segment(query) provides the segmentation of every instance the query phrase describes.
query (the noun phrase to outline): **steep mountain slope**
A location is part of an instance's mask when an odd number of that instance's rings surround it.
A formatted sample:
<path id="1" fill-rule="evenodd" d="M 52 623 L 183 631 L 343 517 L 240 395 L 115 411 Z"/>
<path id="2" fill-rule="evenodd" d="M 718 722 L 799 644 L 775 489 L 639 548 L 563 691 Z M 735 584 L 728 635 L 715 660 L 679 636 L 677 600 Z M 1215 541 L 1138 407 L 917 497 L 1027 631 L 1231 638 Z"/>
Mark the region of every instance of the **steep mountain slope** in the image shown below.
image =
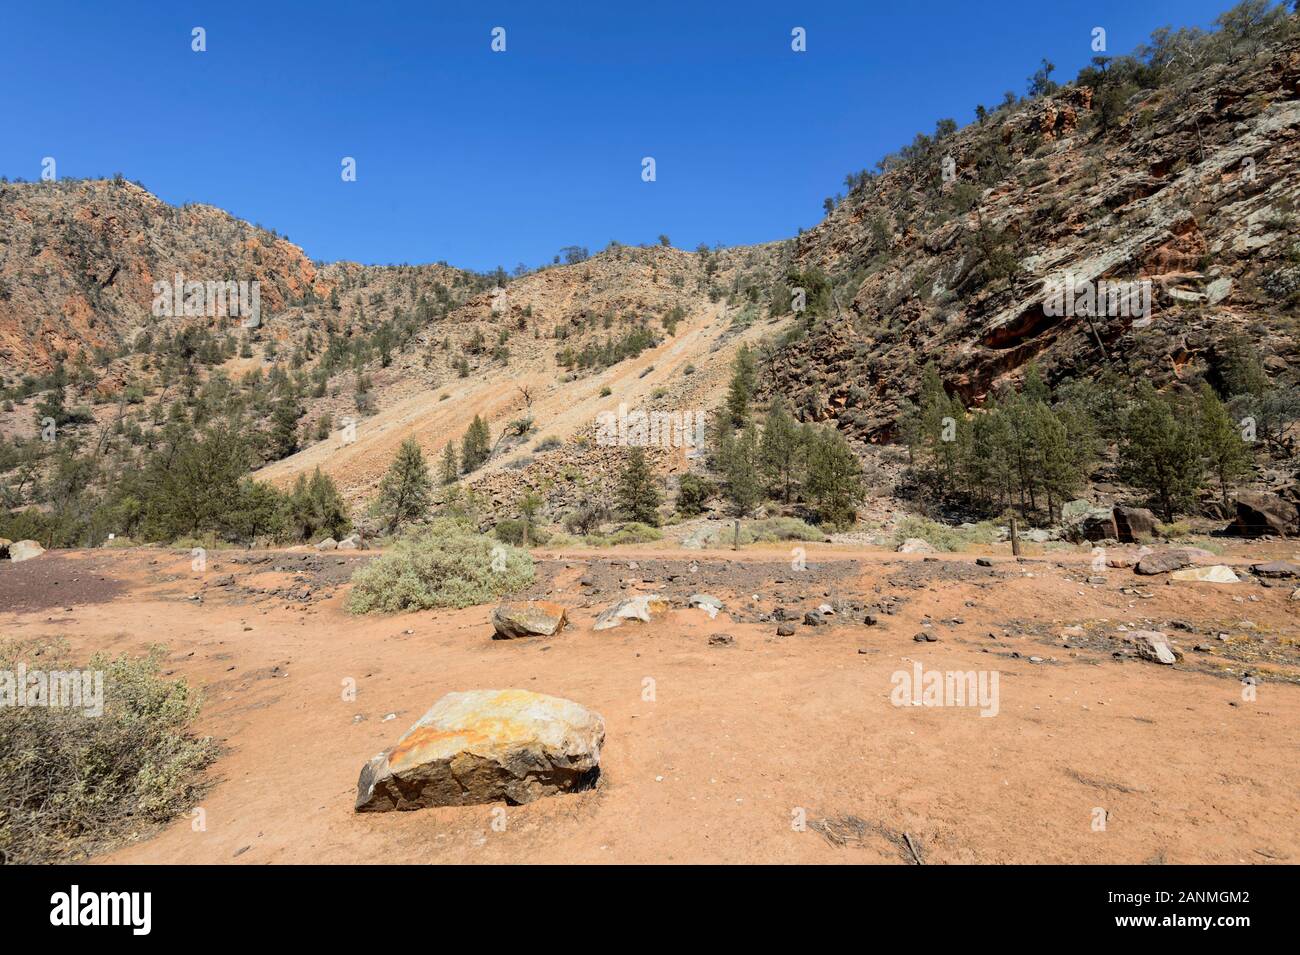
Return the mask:
<path id="1" fill-rule="evenodd" d="M 374 416 L 361 417 L 336 404 L 335 423 L 352 416 L 356 426 L 264 468 L 258 476 L 282 485 L 319 466 L 334 478 L 348 498 L 360 501 L 372 495 L 399 443 L 414 437 L 433 461 L 447 442 L 458 443 L 472 417 L 482 415 L 499 443 L 489 464 L 466 480 L 470 487 L 483 491 L 487 508 L 504 509 L 529 490 L 544 489 L 557 504 L 571 499 L 580 486 L 605 495 L 621 458 L 618 450 L 594 444 L 596 416 L 624 405 L 632 409 L 708 410 L 719 402 L 726 386 L 727 368 L 741 340 L 756 341 L 763 331 L 781 327 L 781 319 L 759 318 L 756 306 L 727 305 L 721 290 L 770 285 L 782 252 L 778 246 L 690 254 L 670 248 L 613 248 L 577 264 L 546 269 L 511 281 L 504 290 L 479 293 L 439 322 L 428 325 L 390 367 L 375 373 L 379 405 Z M 642 327 L 650 328 L 657 343 L 612 364 L 585 368 L 561 363 L 565 357 Z M 496 336 L 506 330 L 506 358 L 494 358 L 488 345 L 481 354 L 465 355 L 464 343 L 479 335 Z M 655 453 L 670 471 L 684 466 L 684 448 Z M 530 420 L 524 435 L 505 434 L 511 421 Z M 537 443 L 556 439 L 564 446 L 536 452 Z M 473 363 L 462 377 L 453 364 L 462 357 Z"/>
<path id="2" fill-rule="evenodd" d="M 157 323 L 152 313 L 154 281 L 172 282 L 177 274 L 199 281 L 259 281 L 262 312 L 273 315 L 309 295 L 327 296 L 331 288 L 300 248 L 280 237 L 208 205 L 170 206 L 130 181 L 77 180 L 20 184 L 0 183 L 0 377 L 48 373 L 60 353 L 70 355 L 95 349 L 118 350 L 129 344 L 137 333 Z"/>
<path id="3" fill-rule="evenodd" d="M 770 393 L 787 393 L 805 420 L 836 419 L 845 432 L 875 443 L 892 437 L 901 401 L 915 394 L 921 364 L 936 362 L 949 391 L 977 406 L 1000 381 L 1016 378 L 1029 361 L 1038 361 L 1051 381 L 1092 375 L 1109 365 L 1126 377 L 1151 376 L 1159 385 L 1205 370 L 1217 342 L 1237 331 L 1256 341 L 1270 370 L 1294 376 L 1300 364 L 1296 317 L 1300 296 L 1300 222 L 1295 213 L 1300 184 L 1294 173 L 1300 154 L 1300 42 L 1292 39 L 1147 89 L 1107 85 L 1104 76 L 1024 105 L 1003 108 L 963 130 L 922 137 L 881 175 L 865 179 L 821 224 L 799 237 L 796 264 L 828 272 L 844 294 L 810 324 L 809 334 L 768 355 Z M 1150 314 L 1053 315 L 1052 292 L 1068 273 L 1078 285 L 1108 281 L 1151 282 Z"/>

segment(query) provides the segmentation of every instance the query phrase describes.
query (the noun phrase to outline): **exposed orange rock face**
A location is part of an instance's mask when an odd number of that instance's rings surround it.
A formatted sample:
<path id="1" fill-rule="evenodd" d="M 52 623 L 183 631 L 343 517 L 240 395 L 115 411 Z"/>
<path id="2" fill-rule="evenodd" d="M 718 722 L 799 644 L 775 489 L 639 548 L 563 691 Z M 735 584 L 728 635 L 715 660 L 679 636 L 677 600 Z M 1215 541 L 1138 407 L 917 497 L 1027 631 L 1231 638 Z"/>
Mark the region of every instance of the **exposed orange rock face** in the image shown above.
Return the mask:
<path id="1" fill-rule="evenodd" d="M 0 375 L 39 374 L 49 371 L 59 352 L 71 356 L 97 348 L 119 348 L 130 343 L 139 332 L 175 321 L 153 315 L 154 283 L 181 276 L 192 282 L 258 281 L 264 314 L 272 315 L 289 307 L 309 290 L 326 297 L 332 288 L 319 280 L 316 267 L 298 246 L 209 206 L 172 207 L 130 182 L 80 180 L 0 185 L 0 234 L 9 252 L 0 262 Z"/>

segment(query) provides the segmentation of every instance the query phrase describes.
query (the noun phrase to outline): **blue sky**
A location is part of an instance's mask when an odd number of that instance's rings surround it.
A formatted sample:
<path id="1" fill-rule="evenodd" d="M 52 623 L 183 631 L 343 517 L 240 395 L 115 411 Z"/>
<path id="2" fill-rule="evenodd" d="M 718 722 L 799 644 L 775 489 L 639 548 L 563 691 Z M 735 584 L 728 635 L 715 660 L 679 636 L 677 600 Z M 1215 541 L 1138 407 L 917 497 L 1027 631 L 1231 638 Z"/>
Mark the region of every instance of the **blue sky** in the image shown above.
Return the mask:
<path id="1" fill-rule="evenodd" d="M 0 34 L 0 75 L 6 103 L 0 137 L 0 174 L 35 180 L 45 156 L 55 157 L 60 177 L 123 174 L 169 202 L 204 201 L 286 234 L 316 259 L 385 263 L 438 261 L 475 269 L 547 263 L 561 246 L 651 242 L 665 232 L 678 247 L 745 244 L 785 238 L 820 220 L 822 199 L 842 189 L 844 173 L 867 167 L 946 116 L 966 125 L 976 103 L 995 104 L 1007 89 L 1023 95 L 1027 77 L 1046 55 L 1067 79 L 1089 60 L 1092 27 L 1106 28 L 1109 53 L 1125 53 L 1161 24 L 1208 26 L 1230 0 L 949 0 L 831 3 L 617 3 L 513 4 L 425 2 L 206 3 L 85 0 L 10 4 Z M 807 53 L 792 53 L 789 34 L 796 25 L 807 29 Z M 207 29 L 207 53 L 191 51 L 192 27 Z M 342 182 L 340 161 L 355 156 L 358 181 Z M 507 52 L 491 52 L 491 29 L 505 27 Z M 657 182 L 641 181 L 641 159 L 656 158 Z"/>

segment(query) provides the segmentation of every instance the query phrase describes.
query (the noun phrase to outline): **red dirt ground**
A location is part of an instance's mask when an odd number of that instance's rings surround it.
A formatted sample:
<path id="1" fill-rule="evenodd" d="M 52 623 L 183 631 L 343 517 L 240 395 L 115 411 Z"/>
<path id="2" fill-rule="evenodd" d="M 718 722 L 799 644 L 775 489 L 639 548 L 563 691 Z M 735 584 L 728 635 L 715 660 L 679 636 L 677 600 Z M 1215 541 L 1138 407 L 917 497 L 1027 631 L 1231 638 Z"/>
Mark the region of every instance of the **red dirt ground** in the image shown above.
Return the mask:
<path id="1" fill-rule="evenodd" d="M 206 688 L 198 731 L 220 738 L 227 750 L 212 769 L 203 832 L 182 817 L 150 838 L 100 857 L 109 862 L 900 862 L 909 854 L 885 833 L 908 833 L 927 863 L 1300 862 L 1297 625 L 1291 586 L 1172 584 L 1110 569 L 1105 586 L 1086 586 L 1087 558 L 1052 556 L 1040 563 L 1016 564 L 1003 554 L 991 579 L 972 583 L 974 553 L 927 563 L 909 555 L 808 545 L 810 563 L 852 560 L 853 599 L 867 606 L 889 594 L 909 598 L 875 628 L 853 619 L 778 638 L 775 622 L 738 623 L 682 608 L 651 624 L 592 633 L 594 615 L 618 594 L 585 600 L 576 584 L 590 563 L 629 559 L 770 562 L 771 573 L 802 585 L 779 548 L 720 554 L 655 550 L 567 554 L 548 590 L 572 608 L 573 626 L 553 639 L 492 641 L 488 607 L 356 619 L 341 609 L 346 587 L 320 585 L 303 601 L 240 591 L 246 577 L 263 590 L 302 586 L 288 554 L 251 568 L 216 552 L 203 575 L 190 571 L 188 553 L 146 550 L 53 554 L 0 570 L 0 596 L 57 575 L 57 599 L 0 605 L 0 632 L 9 637 L 66 636 L 76 654 L 167 645 L 170 670 Z M 570 698 L 604 715 L 608 728 L 598 789 L 506 809 L 504 832 L 493 828 L 493 805 L 356 815 L 352 808 L 359 769 L 449 690 L 515 686 Z M 891 675 L 915 662 L 929 669 L 999 671 L 1000 713 L 983 719 L 974 708 L 894 706 Z M 1105 641 L 1147 621 L 1189 621 L 1196 634 L 1167 630 L 1187 656 L 1176 668 L 1113 658 Z M 839 847 L 796 821 L 855 816 L 873 826 L 859 844 Z M 65 586 L 68 575 L 120 581 L 120 591 Z M 823 600 L 814 570 L 808 582 L 800 614 Z M 1250 559 L 1290 556 L 1294 547 L 1256 545 Z M 1059 631 L 1084 624 L 1090 637 L 1065 648 Z M 1259 676 L 1257 700 L 1243 700 L 1242 672 Z M 927 614 L 940 642 L 912 641 Z M 709 634 L 726 631 L 734 646 L 709 647 Z M 355 702 L 342 699 L 349 678 L 357 684 Z M 715 587 L 730 608 L 746 601 Z M 1122 593 L 1136 584 L 1152 597 Z"/>

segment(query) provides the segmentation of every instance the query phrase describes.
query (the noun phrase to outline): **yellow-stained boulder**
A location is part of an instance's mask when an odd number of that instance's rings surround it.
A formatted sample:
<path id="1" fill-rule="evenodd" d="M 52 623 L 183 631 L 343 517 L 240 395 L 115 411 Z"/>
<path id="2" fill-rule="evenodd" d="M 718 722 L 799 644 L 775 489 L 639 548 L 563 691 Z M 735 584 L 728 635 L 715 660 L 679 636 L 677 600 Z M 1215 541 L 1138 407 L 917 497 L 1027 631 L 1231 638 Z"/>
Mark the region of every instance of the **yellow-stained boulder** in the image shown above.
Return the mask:
<path id="1" fill-rule="evenodd" d="M 565 607 L 558 604 L 546 601 L 530 601 L 526 603 L 509 603 L 498 606 L 493 613 L 494 639 L 510 639 L 534 636 L 553 636 L 564 628 L 567 622 Z"/>
<path id="2" fill-rule="evenodd" d="M 590 789 L 598 779 L 600 751 L 605 735 L 603 718 L 575 702 L 523 689 L 457 691 L 444 696 L 388 750 L 371 759 L 361 771 L 355 807 L 357 811 L 411 810 L 425 807 L 476 804 L 502 801 L 520 805 L 553 793 Z"/>

